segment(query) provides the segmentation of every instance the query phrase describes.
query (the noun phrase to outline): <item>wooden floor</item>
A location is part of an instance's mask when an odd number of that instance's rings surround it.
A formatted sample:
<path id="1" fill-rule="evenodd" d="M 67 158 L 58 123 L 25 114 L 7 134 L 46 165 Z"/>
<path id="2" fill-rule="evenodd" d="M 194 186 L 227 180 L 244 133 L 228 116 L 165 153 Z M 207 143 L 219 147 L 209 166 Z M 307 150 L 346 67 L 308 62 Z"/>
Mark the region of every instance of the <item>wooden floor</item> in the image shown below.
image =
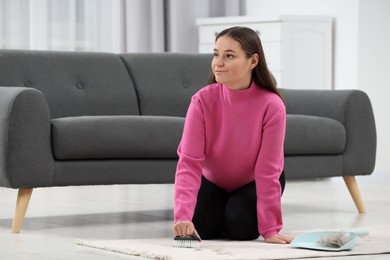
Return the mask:
<path id="1" fill-rule="evenodd" d="M 135 257 L 76 246 L 74 242 L 76 238 L 97 239 L 120 239 L 162 237 L 171 237 L 173 185 L 117 185 L 112 186 L 46 188 L 34 189 L 24 224 L 20 234 L 11 234 L 12 217 L 17 194 L 16 190 L 0 188 L 0 259 L 33 259 L 91 259 L 95 260 L 106 259 L 144 259 Z M 358 214 L 342 178 L 336 178 L 313 181 L 291 181 L 287 183 L 286 189 L 282 200 L 284 216 L 284 228 L 285 232 L 298 230 L 340 228 L 344 230 L 389 225 L 390 205 L 390 173 L 375 173 L 371 176 L 357 177 L 357 181 L 367 210 L 367 214 Z M 343 259 L 390 259 L 390 254 L 386 255 L 329 258 L 338 260 Z"/>

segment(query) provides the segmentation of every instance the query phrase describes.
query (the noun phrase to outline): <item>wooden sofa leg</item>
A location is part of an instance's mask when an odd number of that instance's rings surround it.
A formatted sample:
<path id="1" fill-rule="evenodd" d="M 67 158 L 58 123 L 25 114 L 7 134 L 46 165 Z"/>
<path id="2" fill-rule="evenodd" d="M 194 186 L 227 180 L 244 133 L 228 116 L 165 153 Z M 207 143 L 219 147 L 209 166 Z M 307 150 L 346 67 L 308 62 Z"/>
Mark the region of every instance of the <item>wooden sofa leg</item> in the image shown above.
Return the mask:
<path id="1" fill-rule="evenodd" d="M 22 188 L 18 190 L 18 194 L 15 211 L 12 227 L 12 233 L 19 233 L 21 229 L 23 222 L 28 206 L 29 202 L 33 189 L 31 188 Z"/>
<path id="2" fill-rule="evenodd" d="M 362 214 L 366 213 L 365 207 L 362 199 L 360 193 L 355 177 L 356 176 L 343 176 L 343 178 L 347 186 L 350 193 L 357 208 L 359 213 Z"/>

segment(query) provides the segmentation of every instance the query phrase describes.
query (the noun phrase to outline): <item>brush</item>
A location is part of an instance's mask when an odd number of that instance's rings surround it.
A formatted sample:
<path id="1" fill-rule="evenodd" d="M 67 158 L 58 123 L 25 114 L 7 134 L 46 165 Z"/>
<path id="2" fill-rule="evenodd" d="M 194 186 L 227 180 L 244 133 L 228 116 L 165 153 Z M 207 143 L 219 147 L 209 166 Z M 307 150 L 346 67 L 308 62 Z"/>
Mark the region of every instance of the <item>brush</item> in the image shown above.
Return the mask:
<path id="1" fill-rule="evenodd" d="M 190 248 L 198 248 L 200 247 L 200 243 L 201 239 L 196 235 L 194 234 L 190 236 L 175 236 L 174 239 L 173 243 L 173 247 Z"/>

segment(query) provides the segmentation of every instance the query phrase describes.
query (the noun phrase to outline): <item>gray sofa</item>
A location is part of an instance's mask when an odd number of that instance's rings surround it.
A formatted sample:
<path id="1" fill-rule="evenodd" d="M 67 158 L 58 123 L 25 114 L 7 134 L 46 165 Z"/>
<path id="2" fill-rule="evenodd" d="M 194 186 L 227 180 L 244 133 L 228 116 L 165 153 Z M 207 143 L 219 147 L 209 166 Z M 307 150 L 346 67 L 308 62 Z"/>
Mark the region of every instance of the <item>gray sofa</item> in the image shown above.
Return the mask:
<path id="1" fill-rule="evenodd" d="M 177 159 L 176 149 L 180 140 L 186 112 L 191 96 L 202 87 L 206 85 L 210 70 L 211 55 L 162 53 L 146 54 L 124 54 L 7 50 L 0 50 L 0 186 L 19 189 L 12 231 L 16 233 L 20 231 L 33 188 L 57 186 L 84 185 L 173 183 Z M 372 174 L 375 165 L 376 133 L 372 108 L 367 94 L 357 90 L 303 90 L 281 89 L 287 109 L 287 129 L 285 145 L 285 170 L 287 179 L 298 179 L 343 176 L 360 213 L 365 212 L 354 176 Z"/>

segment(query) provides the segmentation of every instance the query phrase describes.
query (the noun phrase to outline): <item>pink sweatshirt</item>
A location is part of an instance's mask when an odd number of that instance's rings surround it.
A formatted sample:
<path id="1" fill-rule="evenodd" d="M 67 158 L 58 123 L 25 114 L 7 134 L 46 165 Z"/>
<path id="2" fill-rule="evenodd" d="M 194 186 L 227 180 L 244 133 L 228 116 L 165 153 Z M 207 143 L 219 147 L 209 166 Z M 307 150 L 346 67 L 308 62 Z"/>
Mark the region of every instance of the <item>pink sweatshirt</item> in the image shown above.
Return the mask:
<path id="1" fill-rule="evenodd" d="M 182 139 L 178 149 L 179 160 L 177 167 L 175 183 L 175 197 L 174 222 L 192 220 L 196 203 L 202 175 L 208 180 L 229 192 L 256 180 L 258 231 L 265 239 L 273 235 L 278 234 L 282 227 L 281 200 L 281 190 L 279 178 L 284 166 L 284 152 L 283 148 L 285 132 L 286 116 L 285 107 L 279 96 L 253 83 L 250 88 L 243 90 L 231 90 L 225 85 L 216 83 L 203 88 L 193 96 L 187 114 Z"/>

